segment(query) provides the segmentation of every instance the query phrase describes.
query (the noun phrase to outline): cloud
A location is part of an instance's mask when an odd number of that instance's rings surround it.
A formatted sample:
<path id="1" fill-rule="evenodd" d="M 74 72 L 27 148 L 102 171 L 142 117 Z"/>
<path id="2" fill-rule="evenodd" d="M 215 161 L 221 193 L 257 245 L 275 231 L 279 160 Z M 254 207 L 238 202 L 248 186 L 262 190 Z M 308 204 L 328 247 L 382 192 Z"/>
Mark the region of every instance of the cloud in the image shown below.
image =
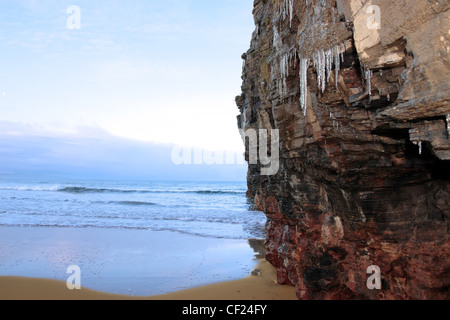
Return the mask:
<path id="1" fill-rule="evenodd" d="M 114 136 L 97 127 L 79 127 L 71 132 L 60 132 L 47 130 L 41 127 L 29 124 L 0 121 L 0 173 L 29 174 L 62 175 L 70 177 L 91 178 L 112 178 L 166 180 L 245 180 L 246 170 L 245 165 L 176 165 L 172 160 L 173 145 L 165 144 L 146 143 Z"/>

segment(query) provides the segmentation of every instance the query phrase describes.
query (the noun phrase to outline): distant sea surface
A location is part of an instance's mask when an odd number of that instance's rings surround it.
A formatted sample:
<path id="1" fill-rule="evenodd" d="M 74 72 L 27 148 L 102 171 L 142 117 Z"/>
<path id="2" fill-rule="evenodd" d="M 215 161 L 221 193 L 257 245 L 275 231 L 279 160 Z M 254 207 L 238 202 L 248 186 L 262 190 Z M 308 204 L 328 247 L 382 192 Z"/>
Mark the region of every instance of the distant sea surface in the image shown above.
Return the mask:
<path id="1" fill-rule="evenodd" d="M 263 213 L 255 211 L 246 196 L 246 182 L 176 182 L 130 181 L 75 180 L 26 178 L 1 178 L 0 183 L 0 226 L 22 226 L 31 227 L 133 229 L 159 231 L 169 231 L 197 236 L 224 239 L 264 238 L 264 226 L 266 219 Z"/>

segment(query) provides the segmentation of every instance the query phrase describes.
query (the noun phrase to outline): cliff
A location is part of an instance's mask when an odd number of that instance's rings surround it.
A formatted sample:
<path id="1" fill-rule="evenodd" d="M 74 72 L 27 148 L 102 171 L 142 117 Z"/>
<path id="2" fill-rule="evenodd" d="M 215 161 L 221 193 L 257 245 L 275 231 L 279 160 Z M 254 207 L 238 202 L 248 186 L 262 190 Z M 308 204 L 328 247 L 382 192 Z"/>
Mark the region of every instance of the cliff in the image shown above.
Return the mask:
<path id="1" fill-rule="evenodd" d="M 425 1 L 391 0 L 254 0 L 254 17 L 256 26 L 249 51 L 242 56 L 244 60 L 242 94 L 235 99 L 241 113 L 238 119 L 239 128 L 245 131 L 267 129 L 273 141 L 279 138 L 279 162 L 276 173 L 263 175 L 261 170 L 267 162 L 253 162 L 251 144 L 247 142 L 248 178 L 249 196 L 254 197 L 255 203 L 267 216 L 266 259 L 276 267 L 279 283 L 296 286 L 298 299 L 448 299 L 450 282 L 450 254 L 449 231 L 450 199 L 450 27 L 449 2 L 445 0 Z M 367 269 L 371 265 L 379 266 L 381 274 L 381 289 L 369 289 L 366 282 L 370 276 Z M 259 150 L 265 140 L 259 140 Z"/>

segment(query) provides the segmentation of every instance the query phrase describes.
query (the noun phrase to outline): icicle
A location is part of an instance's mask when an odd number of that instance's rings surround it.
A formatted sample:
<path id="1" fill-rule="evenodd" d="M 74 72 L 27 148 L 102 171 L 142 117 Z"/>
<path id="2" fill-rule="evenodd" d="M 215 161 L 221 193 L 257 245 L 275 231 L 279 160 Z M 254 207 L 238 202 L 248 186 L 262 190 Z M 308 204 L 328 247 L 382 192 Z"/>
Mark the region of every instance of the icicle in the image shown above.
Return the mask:
<path id="1" fill-rule="evenodd" d="M 295 0 L 288 0 L 289 4 L 289 11 L 290 15 L 289 13 L 290 19 L 290 29 L 292 26 L 293 15 L 294 7 L 293 9 L 294 1 Z"/>
<path id="2" fill-rule="evenodd" d="M 383 70 L 380 70 L 380 76 L 383 77 Z"/>
<path id="3" fill-rule="evenodd" d="M 280 97 L 283 98 L 284 87 L 285 79 L 285 60 L 283 55 L 280 60 L 280 68 L 279 66 L 280 73 L 280 77 L 278 80 L 278 88 Z"/>
<path id="4" fill-rule="evenodd" d="M 314 66 L 316 70 L 318 79 L 318 85 L 319 91 L 320 89 L 322 93 L 325 91 L 326 83 L 326 68 L 325 63 L 326 65 L 326 59 L 325 54 L 323 50 L 319 50 L 321 51 L 318 51 L 313 54 L 313 58 Z"/>
<path id="5" fill-rule="evenodd" d="M 372 87 L 371 80 L 372 82 L 373 73 L 369 68 L 365 68 L 365 76 L 368 92 L 368 93 L 371 97 L 372 93 Z"/>
<path id="6" fill-rule="evenodd" d="M 273 27 L 273 34 L 274 36 L 273 41 L 273 45 L 278 53 L 279 52 L 280 52 L 282 48 L 283 44 L 282 39 L 275 25 Z"/>
<path id="7" fill-rule="evenodd" d="M 301 58 L 300 61 L 300 100 L 301 106 L 305 116 L 306 116 L 307 104 L 307 91 L 308 93 L 307 86 L 307 73 L 310 61 L 307 59 Z"/>
<path id="8" fill-rule="evenodd" d="M 330 117 L 333 121 L 333 128 L 338 130 L 339 128 L 339 123 L 335 117 L 335 115 L 334 114 L 330 112 Z"/>
<path id="9" fill-rule="evenodd" d="M 446 119 L 447 125 L 448 139 L 450 139 L 450 114 L 447 114 Z"/>
<path id="10" fill-rule="evenodd" d="M 333 65 L 333 49 L 330 49 L 325 51 L 326 66 L 327 80 L 327 84 L 330 80 L 332 67 Z"/>
<path id="11" fill-rule="evenodd" d="M 289 17 L 290 25 L 290 27 L 292 27 L 292 23 L 294 10 L 293 6 L 294 4 L 294 0 L 285 0 L 281 3 L 280 4 L 279 11 L 279 15 L 281 16 L 283 20 L 286 20 L 288 16 Z"/>
<path id="12" fill-rule="evenodd" d="M 290 56 L 286 55 L 281 58 L 282 63 L 280 67 L 281 67 L 281 69 L 282 75 L 281 73 L 282 81 L 282 91 L 283 95 L 287 93 L 287 87 L 286 78 L 288 77 L 289 73 L 289 57 Z"/>
<path id="13" fill-rule="evenodd" d="M 315 68 L 317 75 L 317 79 L 318 87 L 319 91 L 321 88 L 321 79 L 320 60 L 319 52 L 315 52 L 312 57 L 313 61 L 313 67 Z"/>
<path id="14" fill-rule="evenodd" d="M 413 143 L 419 147 L 419 154 L 422 155 L 423 149 L 423 145 L 422 141 L 414 141 Z"/>
<path id="15" fill-rule="evenodd" d="M 316 70 L 317 76 L 318 89 L 323 93 L 325 92 L 327 82 L 329 82 L 331 77 L 331 73 L 334 63 L 335 71 L 335 76 L 336 88 L 338 87 L 339 73 L 341 65 L 344 61 L 344 54 L 346 50 L 346 45 L 342 43 L 330 49 L 324 50 L 319 50 L 313 53 L 312 58 L 313 62 L 313 66 Z M 302 108 L 306 115 L 307 99 L 307 72 L 310 63 L 310 59 L 304 58 L 300 58 L 300 102 Z"/>
<path id="16" fill-rule="evenodd" d="M 339 123 L 333 116 L 333 129 L 339 130 Z"/>
<path id="17" fill-rule="evenodd" d="M 387 97 L 387 101 L 390 102 L 391 101 L 390 94 L 388 94 Z"/>
<path id="18" fill-rule="evenodd" d="M 285 7 L 281 3 L 279 10 L 280 15 L 282 16 L 283 20 L 285 20 L 286 16 Z M 285 6 L 285 2 L 284 4 Z"/>
<path id="19" fill-rule="evenodd" d="M 318 51 L 313 54 L 313 58 L 314 68 L 316 69 L 318 81 L 318 86 L 319 90 L 323 93 L 326 88 L 326 83 L 330 81 L 331 76 L 331 72 L 334 62 L 335 68 L 335 81 L 337 86 L 339 70 L 340 72 L 341 62 L 344 62 L 344 56 L 345 48 L 344 44 L 341 44 L 327 50 L 322 50 Z"/>
<path id="20" fill-rule="evenodd" d="M 284 97 L 287 93 L 287 81 L 286 81 L 289 75 L 289 69 L 292 63 L 295 59 L 297 55 L 297 50 L 294 48 L 287 53 L 283 55 L 279 58 L 279 62 L 280 66 L 279 68 L 280 72 L 280 77 L 277 81 L 277 84 L 280 96 L 283 100 Z"/>
<path id="21" fill-rule="evenodd" d="M 323 94 L 326 88 L 326 58 L 324 50 L 321 50 L 319 53 L 320 58 L 319 59 L 320 68 L 321 78 L 321 88 Z"/>
<path id="22" fill-rule="evenodd" d="M 338 83 L 340 67 L 341 60 L 340 59 L 340 47 L 335 47 L 334 50 L 334 54 L 335 72 L 335 79 L 336 89 L 338 89 Z"/>

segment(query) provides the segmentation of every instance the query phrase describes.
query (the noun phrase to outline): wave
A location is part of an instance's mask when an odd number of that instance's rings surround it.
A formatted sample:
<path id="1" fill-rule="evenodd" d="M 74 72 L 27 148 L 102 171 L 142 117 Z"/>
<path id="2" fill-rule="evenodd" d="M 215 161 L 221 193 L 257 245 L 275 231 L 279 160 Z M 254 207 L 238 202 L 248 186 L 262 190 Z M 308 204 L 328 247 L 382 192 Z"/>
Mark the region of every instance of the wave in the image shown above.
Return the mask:
<path id="1" fill-rule="evenodd" d="M 188 191 L 185 193 L 189 193 L 206 194 L 231 194 L 229 195 L 236 194 L 246 194 L 246 192 L 244 191 L 233 191 L 215 190 L 201 190 L 199 191 Z"/>
<path id="2" fill-rule="evenodd" d="M 158 205 L 156 203 L 139 201 L 110 201 L 106 202 L 102 202 L 102 203 L 109 204 L 123 205 L 132 206 L 154 206 Z"/>
<path id="3" fill-rule="evenodd" d="M 58 191 L 60 190 L 60 186 L 56 185 L 52 186 L 36 186 L 30 187 L 30 186 L 10 187 L 1 187 L 0 190 L 15 191 Z"/>
<path id="4" fill-rule="evenodd" d="M 227 235 L 213 234 L 206 232 L 198 232 L 193 231 L 167 227 L 151 227 L 149 226 L 145 227 L 135 226 L 101 226 L 90 224 L 69 225 L 51 224 L 28 223 L 4 224 L 0 223 L 0 227 L 6 227 L 35 228 L 45 228 L 68 229 L 90 229 L 113 230 L 128 230 L 145 231 L 168 232 L 178 233 L 180 234 L 200 237 L 204 238 L 217 239 L 242 240 L 248 240 L 250 236 L 244 235 Z"/>
<path id="5" fill-rule="evenodd" d="M 96 188 L 73 186 L 45 186 L 27 187 L 4 187 L 0 188 L 0 190 L 32 191 L 62 192 L 75 194 L 96 193 L 158 193 L 181 194 L 189 194 L 212 195 L 234 195 L 245 194 L 247 191 L 239 190 L 172 190 L 150 189 L 122 189 L 100 188 Z"/>
<path id="6" fill-rule="evenodd" d="M 55 191 L 70 193 L 78 194 L 79 193 L 132 193 L 137 191 L 135 190 L 129 190 L 111 189 L 97 188 L 77 187 L 62 187 Z"/>
<path id="7" fill-rule="evenodd" d="M 131 189 L 110 189 L 96 188 L 74 187 L 65 187 L 56 191 L 71 193 L 158 193 L 181 194 L 203 194 L 207 195 L 220 194 L 227 194 L 231 195 L 240 194 L 245 194 L 245 191 L 221 190 L 159 190 Z"/>

